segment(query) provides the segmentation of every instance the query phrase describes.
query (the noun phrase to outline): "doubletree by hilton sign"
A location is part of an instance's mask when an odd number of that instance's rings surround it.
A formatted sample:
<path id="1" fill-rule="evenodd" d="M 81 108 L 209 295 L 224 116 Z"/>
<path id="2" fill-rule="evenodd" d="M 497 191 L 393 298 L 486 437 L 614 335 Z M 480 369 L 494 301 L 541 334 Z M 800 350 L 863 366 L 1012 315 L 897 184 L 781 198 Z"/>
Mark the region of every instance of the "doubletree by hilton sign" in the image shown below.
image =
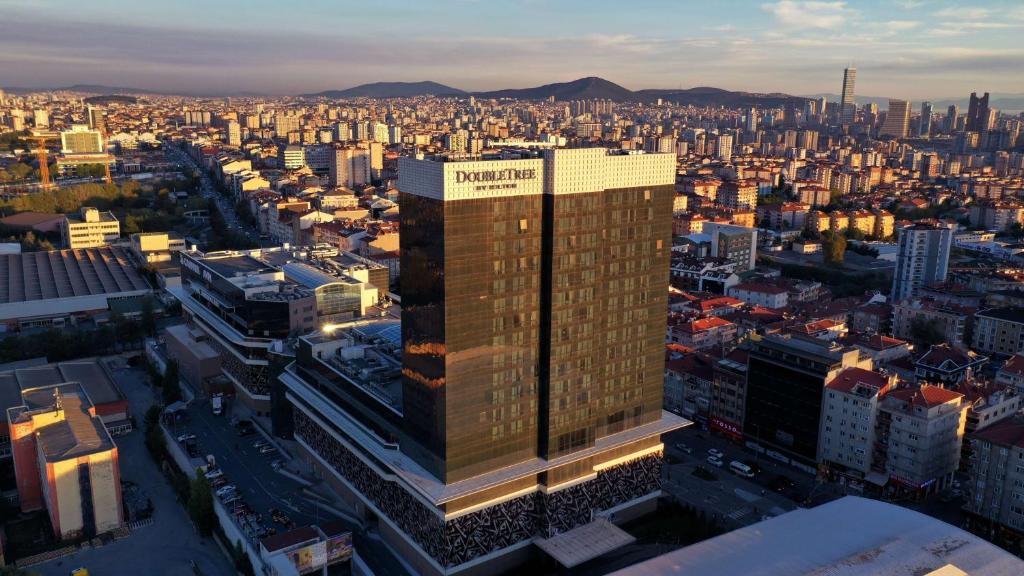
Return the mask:
<path id="1" fill-rule="evenodd" d="M 524 180 L 531 180 L 537 177 L 537 169 L 517 169 L 509 168 L 500 170 L 464 171 L 456 171 L 455 175 L 457 183 L 463 183 L 467 182 L 476 183 L 508 182 Z"/>

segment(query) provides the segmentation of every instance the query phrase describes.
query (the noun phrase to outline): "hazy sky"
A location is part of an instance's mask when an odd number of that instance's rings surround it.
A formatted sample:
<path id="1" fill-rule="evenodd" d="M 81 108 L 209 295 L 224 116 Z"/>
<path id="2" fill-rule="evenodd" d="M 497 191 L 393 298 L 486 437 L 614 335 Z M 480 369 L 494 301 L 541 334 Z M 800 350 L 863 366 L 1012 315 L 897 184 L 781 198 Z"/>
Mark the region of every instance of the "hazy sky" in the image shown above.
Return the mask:
<path id="1" fill-rule="evenodd" d="M 842 68 L 852 62 L 858 67 L 857 94 L 936 99 L 980 91 L 1024 93 L 1024 1 L 872 0 L 840 1 L 748 0 L 331 0 L 135 0 L 0 0 L 0 86 L 55 86 L 86 83 L 196 92 L 253 91 L 275 94 L 294 94 L 379 81 L 435 80 L 467 91 L 529 86 L 597 75 L 632 89 L 707 86 L 751 91 L 802 94 L 840 91 Z"/>

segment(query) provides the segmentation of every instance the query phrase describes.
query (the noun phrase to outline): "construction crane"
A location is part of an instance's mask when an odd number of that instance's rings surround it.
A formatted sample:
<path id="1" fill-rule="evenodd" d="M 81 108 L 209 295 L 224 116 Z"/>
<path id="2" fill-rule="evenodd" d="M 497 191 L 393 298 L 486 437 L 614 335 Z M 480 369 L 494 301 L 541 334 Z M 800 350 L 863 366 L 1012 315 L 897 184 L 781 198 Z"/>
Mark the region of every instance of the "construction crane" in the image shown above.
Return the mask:
<path id="1" fill-rule="evenodd" d="M 56 135 L 34 131 L 28 136 L 24 137 L 26 140 L 34 142 L 36 146 L 33 150 L 37 157 L 39 165 L 39 173 L 42 190 L 47 191 L 53 188 L 54 185 L 50 178 L 48 160 L 49 152 L 45 145 L 46 141 L 55 139 Z"/>

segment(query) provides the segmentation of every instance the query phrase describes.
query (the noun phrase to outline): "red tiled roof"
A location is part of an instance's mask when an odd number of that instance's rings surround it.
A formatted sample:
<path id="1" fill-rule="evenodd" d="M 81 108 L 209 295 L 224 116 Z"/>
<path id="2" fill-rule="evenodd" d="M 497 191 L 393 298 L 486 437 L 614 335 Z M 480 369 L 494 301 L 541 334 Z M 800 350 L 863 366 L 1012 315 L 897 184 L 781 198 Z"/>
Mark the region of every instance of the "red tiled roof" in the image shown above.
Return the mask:
<path id="1" fill-rule="evenodd" d="M 684 332 L 695 333 L 733 325 L 733 323 L 721 318 L 712 316 L 707 318 L 698 319 L 690 322 L 681 324 L 678 329 Z"/>
<path id="2" fill-rule="evenodd" d="M 1010 373 L 1017 375 L 1024 375 L 1024 354 L 1019 354 L 1019 353 L 1012 356 L 1004 365 L 1001 370 Z"/>
<path id="3" fill-rule="evenodd" d="M 779 294 L 788 293 L 788 289 L 782 287 L 761 283 L 749 282 L 747 283 L 741 283 L 732 287 L 731 290 L 741 290 L 749 292 L 756 292 L 770 294 Z"/>
<path id="4" fill-rule="evenodd" d="M 964 398 L 963 394 L 940 387 L 925 384 L 918 388 L 909 388 L 897 390 L 890 393 L 891 397 L 916 405 L 928 407 L 932 407 L 952 401 Z"/>
<path id="5" fill-rule="evenodd" d="M 841 372 L 832 380 L 826 384 L 826 388 L 847 393 L 851 392 L 857 384 L 863 384 L 878 389 L 882 389 L 889 383 L 889 379 L 884 375 L 878 372 L 861 368 L 853 367 L 845 369 Z"/>

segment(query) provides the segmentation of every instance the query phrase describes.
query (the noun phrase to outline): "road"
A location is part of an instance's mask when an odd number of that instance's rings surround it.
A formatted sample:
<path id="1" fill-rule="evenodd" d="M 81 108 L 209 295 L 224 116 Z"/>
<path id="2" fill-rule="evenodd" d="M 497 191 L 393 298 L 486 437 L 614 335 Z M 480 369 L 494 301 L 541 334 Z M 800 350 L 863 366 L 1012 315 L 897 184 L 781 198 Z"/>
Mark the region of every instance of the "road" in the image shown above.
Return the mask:
<path id="1" fill-rule="evenodd" d="M 753 450 L 694 426 L 669 433 L 664 438 L 667 455 L 678 463 L 667 465 L 664 489 L 681 501 L 725 518 L 727 527 L 735 528 L 760 520 L 760 514 L 774 505 L 789 511 L 809 499 L 812 506 L 850 494 L 860 496 L 864 495 L 837 484 L 822 482 L 800 470 L 756 454 Z M 941 502 L 940 495 L 934 494 L 921 501 L 897 501 L 893 503 L 915 510 L 956 526 L 963 524 L 960 502 Z M 763 470 L 750 480 L 740 478 L 728 471 L 727 466 L 732 459 L 756 464 Z M 793 500 L 776 493 L 768 486 L 780 474 L 794 482 Z M 722 450 L 726 467 L 721 469 L 716 468 L 706 462 L 707 451 L 712 448 Z M 703 480 L 692 473 L 698 465 L 713 472 L 719 478 L 714 481 Z M 692 454 L 685 454 L 676 446 L 681 443 L 692 449 Z M 752 498 L 760 495 L 763 489 L 770 503 Z"/>
<path id="2" fill-rule="evenodd" d="M 231 200 L 216 190 L 207 172 L 201 169 L 189 155 L 176 146 L 170 143 L 165 143 L 163 147 L 166 155 L 189 169 L 200 175 L 200 192 L 203 197 L 215 203 L 223 218 L 228 229 L 243 234 L 251 241 L 255 243 L 260 243 L 259 232 L 243 225 Z"/>

